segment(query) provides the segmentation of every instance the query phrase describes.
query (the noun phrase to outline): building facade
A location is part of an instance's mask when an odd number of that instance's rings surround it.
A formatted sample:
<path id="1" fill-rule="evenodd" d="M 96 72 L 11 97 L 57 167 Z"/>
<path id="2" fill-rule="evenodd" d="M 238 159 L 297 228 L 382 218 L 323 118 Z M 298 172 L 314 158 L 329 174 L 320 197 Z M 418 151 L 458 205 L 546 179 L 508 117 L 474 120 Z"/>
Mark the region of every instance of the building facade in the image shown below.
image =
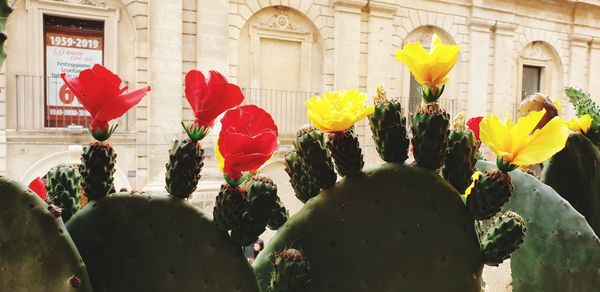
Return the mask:
<path id="1" fill-rule="evenodd" d="M 394 52 L 408 42 L 420 41 L 427 47 L 434 32 L 445 42 L 463 46 L 441 103 L 451 112 L 464 111 L 470 116 L 492 113 L 514 117 L 516 107 L 524 94 L 541 91 L 563 102 L 565 116 L 574 114 L 561 89 L 568 84 L 590 91 L 596 99 L 600 98 L 600 1 L 596 0 L 207 0 L 15 0 L 10 4 L 14 9 L 7 26 L 7 58 L 0 81 L 0 173 L 25 182 L 42 175 L 57 163 L 77 163 L 83 146 L 91 140 L 85 130 L 89 119 L 56 75 L 63 71 L 73 75 L 94 63 L 101 63 L 120 75 L 132 90 L 150 84 L 153 90 L 142 102 L 119 121 L 119 128 L 111 140 L 118 153 L 116 188 L 163 191 L 165 166 L 172 139 L 182 137 L 181 120 L 192 120 L 192 113 L 183 95 L 183 76 L 189 69 L 218 70 L 242 87 L 248 103 L 257 104 L 271 113 L 280 127 L 281 153 L 265 170 L 282 177 L 280 183 L 286 184 L 280 162 L 297 127 L 307 122 L 304 103 L 311 96 L 327 90 L 356 88 L 373 96 L 377 85 L 384 84 L 390 97 L 399 98 L 410 111 L 419 105 L 416 83 L 404 66 L 394 58 Z M 208 158 L 196 200 L 201 207 L 209 208 L 221 180 L 212 154 L 216 130 L 203 142 Z M 378 162 L 366 123 L 357 126 L 368 164 Z"/>

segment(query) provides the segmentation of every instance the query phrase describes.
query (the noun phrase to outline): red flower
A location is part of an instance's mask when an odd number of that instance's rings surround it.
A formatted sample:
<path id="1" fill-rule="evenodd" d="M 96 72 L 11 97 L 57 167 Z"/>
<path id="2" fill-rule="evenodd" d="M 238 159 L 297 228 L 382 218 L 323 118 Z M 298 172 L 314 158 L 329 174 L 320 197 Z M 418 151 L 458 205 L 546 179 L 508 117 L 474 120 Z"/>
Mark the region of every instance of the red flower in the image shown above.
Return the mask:
<path id="1" fill-rule="evenodd" d="M 480 122 L 481 122 L 483 118 L 482 116 L 477 116 L 479 117 L 474 117 L 470 119 L 467 121 L 467 125 L 469 128 L 474 134 L 477 141 L 480 141 Z"/>
<path id="2" fill-rule="evenodd" d="M 103 66 L 96 64 L 91 69 L 87 69 L 80 72 L 78 77 L 72 78 L 68 78 L 65 73 L 61 73 L 60 76 L 82 105 L 91 115 L 93 120 L 91 128 L 92 135 L 98 140 L 101 141 L 108 139 L 114 128 L 109 129 L 108 122 L 121 116 L 138 103 L 146 94 L 150 90 L 149 86 L 124 94 L 128 87 L 119 88 L 122 82 L 119 76 L 114 74 Z"/>
<path id="3" fill-rule="evenodd" d="M 45 187 L 45 182 L 39 177 L 38 177 L 33 180 L 30 183 L 28 187 L 31 190 L 35 193 L 43 200 L 45 200 L 47 195 L 47 191 Z"/>
<path id="4" fill-rule="evenodd" d="M 225 111 L 241 104 L 244 98 L 241 89 L 235 84 L 228 83 L 225 77 L 218 72 L 211 70 L 207 79 L 199 70 L 191 70 L 186 74 L 185 81 L 185 95 L 193 110 L 195 117 L 195 124 L 191 127 L 198 126 L 202 132 L 200 140 L 213 125 L 216 118 Z M 189 136 L 191 134 L 185 126 Z"/>
<path id="5" fill-rule="evenodd" d="M 277 142 L 278 130 L 271 116 L 262 109 L 254 105 L 246 105 L 228 111 L 221 120 L 222 125 L 222 129 L 219 135 L 218 146 L 220 152 L 224 159 L 224 172 L 227 178 L 237 181 L 242 177 L 242 172 L 247 171 L 255 171 L 269 159 L 278 147 Z"/>

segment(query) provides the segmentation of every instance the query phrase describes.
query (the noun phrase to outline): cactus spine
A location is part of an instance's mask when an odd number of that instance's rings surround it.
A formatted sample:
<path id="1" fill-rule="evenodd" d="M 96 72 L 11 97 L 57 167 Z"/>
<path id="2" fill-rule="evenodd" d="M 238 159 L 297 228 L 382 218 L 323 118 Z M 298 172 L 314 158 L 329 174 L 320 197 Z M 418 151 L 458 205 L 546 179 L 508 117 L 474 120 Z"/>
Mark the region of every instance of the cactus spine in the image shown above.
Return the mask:
<path id="1" fill-rule="evenodd" d="M 109 143 L 96 141 L 85 147 L 83 149 L 81 160 L 82 164 L 80 170 L 82 178 L 82 186 L 86 196 L 90 200 L 95 200 L 106 196 L 110 193 L 114 193 L 115 192 L 113 183 L 114 179 L 113 175 L 115 171 L 116 155 L 115 151 Z"/>
<path id="2" fill-rule="evenodd" d="M 297 132 L 297 136 L 294 142 L 294 146 L 298 155 L 298 158 L 302 165 L 306 166 L 308 176 L 314 179 L 317 185 L 321 188 L 327 188 L 335 184 L 337 177 L 333 167 L 333 162 L 325 147 L 324 137 L 322 132 L 311 126 L 305 126 Z"/>
<path id="3" fill-rule="evenodd" d="M 46 199 L 47 204 L 52 204 L 62 209 L 62 213 L 61 215 L 63 222 L 67 222 L 81 207 L 80 203 L 81 177 L 78 170 L 74 167 L 67 165 L 62 165 L 52 168 L 46 175 L 46 189 L 49 191 Z"/>
<path id="4" fill-rule="evenodd" d="M 578 88 L 570 87 L 566 87 L 565 90 L 566 95 L 568 96 L 570 101 L 575 107 L 578 118 L 586 114 L 590 115 L 592 119 L 592 124 L 587 134 L 586 135 L 596 146 L 600 147 L 600 106 L 594 102 L 589 94 Z"/>
<path id="5" fill-rule="evenodd" d="M 396 162 L 403 163 L 408 157 L 408 149 L 410 143 L 407 136 L 406 123 L 406 118 L 399 102 L 395 100 L 388 100 L 383 86 L 378 86 L 375 98 L 375 109 L 373 114 L 369 118 L 370 125 L 377 151 L 382 159 L 387 162 Z"/>

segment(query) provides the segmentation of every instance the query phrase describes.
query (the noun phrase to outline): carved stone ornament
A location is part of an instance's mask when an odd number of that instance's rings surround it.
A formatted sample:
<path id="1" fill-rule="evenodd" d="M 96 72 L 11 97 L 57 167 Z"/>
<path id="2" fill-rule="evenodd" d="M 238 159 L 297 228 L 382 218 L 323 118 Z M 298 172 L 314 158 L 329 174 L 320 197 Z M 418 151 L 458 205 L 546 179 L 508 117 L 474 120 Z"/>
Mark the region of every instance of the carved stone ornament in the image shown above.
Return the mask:
<path id="1" fill-rule="evenodd" d="M 63 2 L 73 4 L 86 5 L 91 6 L 102 7 L 106 7 L 106 1 L 104 0 L 53 0 L 59 2 Z"/>
<path id="2" fill-rule="evenodd" d="M 265 27 L 283 30 L 302 32 L 307 31 L 303 28 L 299 27 L 293 23 L 291 21 L 288 15 L 288 8 L 284 6 L 275 6 L 276 12 L 273 16 L 268 17 L 263 21 L 260 24 L 261 27 Z"/>

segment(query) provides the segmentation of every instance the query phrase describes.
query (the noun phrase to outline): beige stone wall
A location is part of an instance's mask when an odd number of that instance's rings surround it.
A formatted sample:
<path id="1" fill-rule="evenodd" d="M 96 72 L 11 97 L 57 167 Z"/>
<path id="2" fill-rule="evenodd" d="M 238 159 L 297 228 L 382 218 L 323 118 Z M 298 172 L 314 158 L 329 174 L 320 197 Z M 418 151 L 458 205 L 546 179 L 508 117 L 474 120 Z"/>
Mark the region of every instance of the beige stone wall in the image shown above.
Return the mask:
<path id="1" fill-rule="evenodd" d="M 69 134 L 60 129 L 45 129 L 40 118 L 43 112 L 39 92 L 31 95 L 30 108 L 16 98 L 15 79 L 17 75 L 39 75 L 41 55 L 38 50 L 40 40 L 33 36 L 40 31 L 39 14 L 51 8 L 60 15 L 102 18 L 109 23 L 106 37 L 110 45 L 105 53 L 107 66 L 116 71 L 135 88 L 151 83 L 154 91 L 120 122 L 126 124 L 114 138 L 120 152 L 119 168 L 130 174 L 129 183 L 136 189 L 161 190 L 167 149 L 173 138 L 182 137 L 179 120 L 192 120 L 192 112 L 183 95 L 183 75 L 191 68 L 218 70 L 242 86 L 320 92 L 325 90 L 357 88 L 373 96 L 376 85 L 384 83 L 391 97 L 402 97 L 406 103 L 410 92 L 410 74 L 394 57 L 394 51 L 411 41 L 429 42 L 432 33 L 438 33 L 444 41 L 462 46 L 458 64 L 452 72 L 444 100 L 470 115 L 490 112 L 513 115 L 520 96 L 521 65 L 542 65 L 542 91 L 563 101 L 566 116 L 573 114 L 561 89 L 568 84 L 578 85 L 600 98 L 600 71 L 600 7 L 592 1 L 468 0 L 429 0 L 411 1 L 389 0 L 180 0 L 115 0 L 97 1 L 100 5 L 64 3 L 78 1 L 30 0 L 12 2 L 17 5 L 8 25 L 8 59 L 0 77 L 0 173 L 20 178 L 37 162 L 67 149 L 69 145 L 86 144 L 87 134 Z M 369 165 L 379 164 L 367 124 L 364 120 L 356 126 Z M 221 179 L 210 156 L 203 175 L 209 182 L 199 191 L 209 198 Z M 211 157 L 218 128 L 203 142 Z M 269 66 L 270 57 L 278 63 Z M 264 56 L 275 49 L 272 56 Z"/>

